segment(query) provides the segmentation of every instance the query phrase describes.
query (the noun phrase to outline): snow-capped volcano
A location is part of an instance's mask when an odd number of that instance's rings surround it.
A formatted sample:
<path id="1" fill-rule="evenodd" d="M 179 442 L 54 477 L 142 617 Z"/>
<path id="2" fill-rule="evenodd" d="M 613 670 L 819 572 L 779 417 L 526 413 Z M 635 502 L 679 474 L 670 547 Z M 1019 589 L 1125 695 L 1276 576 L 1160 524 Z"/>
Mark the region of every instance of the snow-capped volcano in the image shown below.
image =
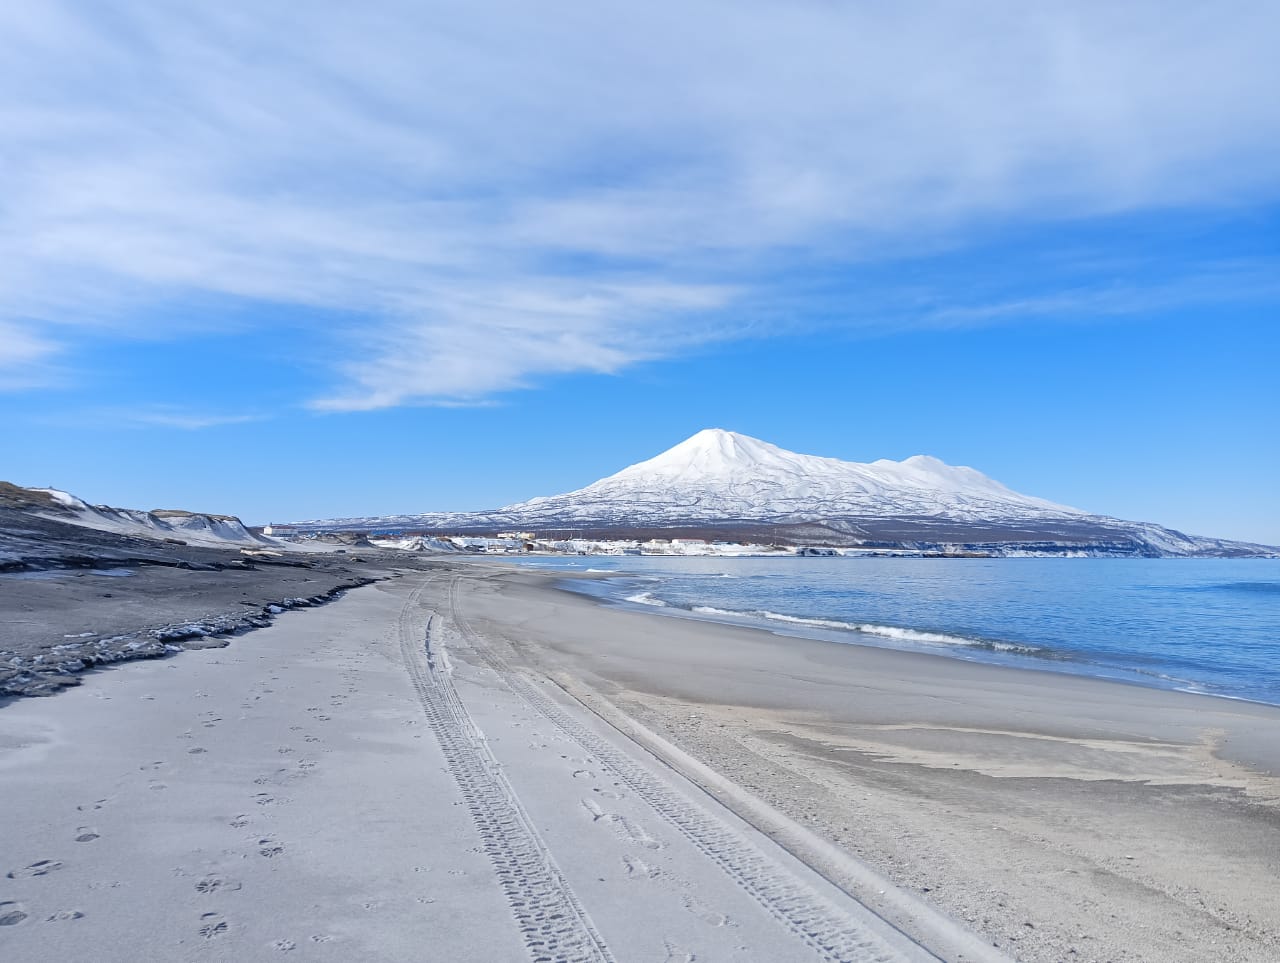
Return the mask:
<path id="1" fill-rule="evenodd" d="M 1271 548 L 1186 535 L 1151 523 L 1130 522 L 1092 514 L 1013 491 L 973 468 L 951 466 L 927 455 L 863 463 L 793 453 L 761 440 L 722 429 L 705 429 L 659 455 L 570 493 L 536 498 L 491 511 L 352 518 L 295 523 L 300 531 L 344 529 L 489 534 L 505 530 L 566 533 L 616 538 L 681 535 L 703 538 L 990 554 L 1205 555 L 1251 555 L 1275 553 Z"/>
<path id="2" fill-rule="evenodd" d="M 600 514 L 627 516 L 639 522 L 705 520 L 809 521 L 842 517 L 924 515 L 958 520 L 1019 518 L 1032 514 L 1083 515 L 1077 510 L 1017 493 L 971 468 L 950 466 L 930 456 L 918 455 L 900 462 L 881 460 L 867 464 L 794 453 L 755 438 L 718 428 L 700 431 L 675 447 L 577 491 L 511 505 L 503 511 L 533 515 Z"/>

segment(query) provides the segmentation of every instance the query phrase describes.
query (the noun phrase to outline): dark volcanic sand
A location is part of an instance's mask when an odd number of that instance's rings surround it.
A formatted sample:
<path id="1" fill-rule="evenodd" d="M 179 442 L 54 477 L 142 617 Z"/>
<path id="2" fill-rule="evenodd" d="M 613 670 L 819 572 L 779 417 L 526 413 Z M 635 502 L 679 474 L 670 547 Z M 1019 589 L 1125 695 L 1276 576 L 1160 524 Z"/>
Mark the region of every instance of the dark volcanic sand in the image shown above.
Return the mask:
<path id="1" fill-rule="evenodd" d="M 225 644 L 228 636 L 265 625 L 283 609 L 323 603 L 348 588 L 395 576 L 398 571 L 430 563 L 407 554 L 365 549 L 327 552 L 283 553 L 277 556 L 248 555 L 236 548 L 211 548 L 117 535 L 0 509 L 0 548 L 9 550 L 0 578 L 0 696 L 48 694 L 78 682 L 78 674 L 88 668 L 122 660 L 160 656 L 180 649 Z"/>

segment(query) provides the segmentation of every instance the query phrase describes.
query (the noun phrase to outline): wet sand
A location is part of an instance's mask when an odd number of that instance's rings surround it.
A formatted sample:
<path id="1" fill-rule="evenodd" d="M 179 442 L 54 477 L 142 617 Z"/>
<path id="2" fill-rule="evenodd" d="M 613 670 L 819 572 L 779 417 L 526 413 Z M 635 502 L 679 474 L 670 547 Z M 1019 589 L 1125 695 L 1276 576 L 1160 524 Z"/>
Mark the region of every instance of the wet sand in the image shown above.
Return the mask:
<path id="1" fill-rule="evenodd" d="M 741 813 L 821 867 L 824 844 L 836 847 L 974 928 L 1021 960 L 1280 960 L 1280 905 L 1273 886 L 1280 875 L 1280 708 L 1051 673 L 983 665 L 935 656 L 777 636 L 763 631 L 620 610 L 553 588 L 557 576 L 474 566 L 454 587 L 456 606 L 484 637 L 603 712 L 618 709 L 689 754 L 769 811 Z M 866 900 L 876 897 L 847 867 L 823 870 Z M 792 826 L 771 825 L 780 813 Z"/>

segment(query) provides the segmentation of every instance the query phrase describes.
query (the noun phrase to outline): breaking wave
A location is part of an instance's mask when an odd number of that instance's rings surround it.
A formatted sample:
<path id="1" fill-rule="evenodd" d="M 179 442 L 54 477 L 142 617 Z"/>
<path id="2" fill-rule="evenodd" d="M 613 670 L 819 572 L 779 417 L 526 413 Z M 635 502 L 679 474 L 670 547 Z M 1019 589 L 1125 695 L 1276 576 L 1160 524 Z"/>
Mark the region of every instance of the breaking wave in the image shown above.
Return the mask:
<path id="1" fill-rule="evenodd" d="M 1280 560 L 1191 560 L 1174 565 L 1138 560 L 1065 565 L 1051 560 L 954 562 L 866 558 L 840 565 L 787 559 L 663 558 L 574 559 L 597 568 L 618 567 L 617 577 L 593 575 L 565 585 L 599 599 L 657 615 L 716 621 L 839 643 L 926 653 L 973 661 L 1030 667 L 1280 704 L 1280 641 L 1274 632 L 1276 605 L 1280 600 Z"/>
<path id="2" fill-rule="evenodd" d="M 1068 656 L 1044 648 L 981 638 L 870 623 L 795 616 L 765 610 L 735 611 L 706 606 L 693 606 L 689 609 L 693 613 L 720 617 L 753 618 L 807 627 L 855 632 L 905 643 L 938 646 L 942 645 L 1059 659 Z"/>

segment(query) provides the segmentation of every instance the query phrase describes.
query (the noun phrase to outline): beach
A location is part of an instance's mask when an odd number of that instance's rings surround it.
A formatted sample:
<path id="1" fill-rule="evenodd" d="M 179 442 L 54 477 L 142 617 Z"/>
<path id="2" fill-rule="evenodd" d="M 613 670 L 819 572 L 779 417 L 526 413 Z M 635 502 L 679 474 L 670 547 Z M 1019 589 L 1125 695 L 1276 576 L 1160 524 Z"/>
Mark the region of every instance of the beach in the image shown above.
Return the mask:
<path id="1" fill-rule="evenodd" d="M 1280 915 L 1271 884 L 1280 869 L 1280 711 L 1274 707 L 1050 673 L 982 665 L 942 657 L 789 638 L 727 626 L 612 610 L 606 631 L 585 614 L 596 606 L 566 593 L 547 595 L 544 577 L 529 574 L 471 582 L 469 600 L 479 631 L 502 637 L 568 686 L 579 680 L 795 820 L 992 938 L 1020 959 L 1272 960 L 1280 954 Z M 504 627 L 503 611 L 521 611 L 517 631 Z"/>
<path id="2" fill-rule="evenodd" d="M 220 647 L 85 673 L 80 686 L 45 699 L 15 699 L 0 707 L 1 954 L 6 960 L 277 959 L 477 960 L 1273 960 L 1280 955 L 1280 911 L 1273 894 L 1280 854 L 1280 708 L 913 653 L 780 636 L 755 629 L 621 610 L 557 589 L 558 576 L 489 563 L 441 561 L 348 592 L 326 605 L 293 611 Z"/>
<path id="3" fill-rule="evenodd" d="M 349 589 L 388 577 L 396 567 L 413 567 L 413 560 L 369 551 L 358 553 L 264 551 L 163 545 L 163 553 L 113 553 L 110 546 L 90 543 L 68 558 L 63 540 L 51 539 L 43 547 L 48 555 L 9 571 L 0 566 L 0 698 L 11 695 L 40 695 L 78 684 L 85 668 L 159 655 L 187 647 L 222 646 L 239 633 L 263 627 L 284 610 L 325 604 Z"/>

